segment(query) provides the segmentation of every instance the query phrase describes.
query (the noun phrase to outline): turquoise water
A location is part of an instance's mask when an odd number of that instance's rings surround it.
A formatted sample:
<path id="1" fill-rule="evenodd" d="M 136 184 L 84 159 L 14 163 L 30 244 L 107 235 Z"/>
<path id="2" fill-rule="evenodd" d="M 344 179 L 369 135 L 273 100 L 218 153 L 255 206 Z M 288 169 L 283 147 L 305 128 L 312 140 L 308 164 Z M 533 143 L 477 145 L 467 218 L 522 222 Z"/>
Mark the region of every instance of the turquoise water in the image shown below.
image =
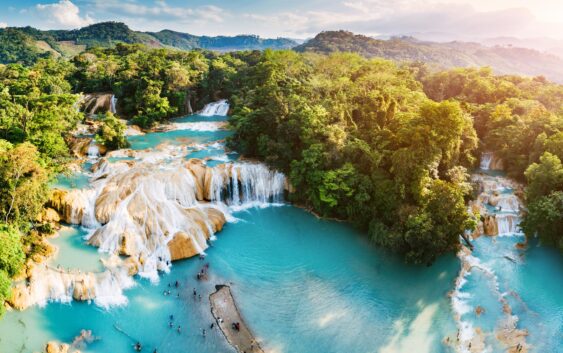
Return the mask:
<path id="1" fill-rule="evenodd" d="M 131 352 L 132 340 L 114 328 L 115 324 L 151 349 L 158 347 L 160 352 L 231 352 L 219 332 L 212 331 L 204 339 L 200 330 L 212 322 L 207 299 L 215 284 L 230 282 L 242 313 L 257 336 L 264 341 L 264 346 L 275 352 L 370 352 L 390 344 L 392 337 L 397 336 L 405 345 L 418 340 L 408 332 L 414 320 L 420 320 L 419 333 L 430 348 L 419 352 L 445 352 L 440 342 L 442 332 L 454 331 L 446 295 L 459 267 L 454 257 L 446 257 L 431 268 L 405 267 L 400 260 L 382 253 L 368 245 L 365 238 L 346 225 L 318 220 L 302 210 L 287 206 L 253 210 L 237 214 L 241 221 L 228 225 L 218 236 L 205 261 L 191 259 L 176 263 L 170 274 L 163 275 L 158 286 L 141 280 L 138 286 L 127 292 L 129 302 L 128 306 L 106 310 L 85 303 L 49 304 L 45 309 L 33 308 L 24 312 L 10 312 L 0 324 L 1 335 L 0 352 L 16 352 L 26 342 L 26 352 L 39 349 L 50 338 L 69 342 L 84 329 L 91 329 L 100 339 L 84 352 Z M 195 281 L 195 275 L 206 261 L 210 264 L 210 280 L 204 283 Z M 169 314 L 175 315 L 175 325 L 182 325 L 182 334 L 168 328 Z M 181 282 L 180 291 L 172 287 L 170 297 L 161 293 L 177 280 Z M 203 294 L 201 302 L 193 299 L 191 292 L 194 287 Z M 396 278 L 409 278 L 401 282 Z"/>
<path id="2" fill-rule="evenodd" d="M 162 275 L 158 284 L 139 279 L 136 286 L 126 292 L 129 301 L 127 305 L 106 310 L 89 303 L 74 302 L 70 304 L 52 303 L 43 308 L 35 307 L 23 312 L 8 312 L 0 323 L 0 353 L 39 352 L 48 340 L 70 342 L 84 329 L 89 329 L 99 339 L 82 351 L 86 353 L 133 353 L 132 345 L 138 340 L 144 344 L 143 352 L 201 353 L 234 352 L 219 331 L 208 329 L 212 320 L 208 299 L 216 284 L 230 283 L 242 315 L 268 353 L 447 353 L 455 350 L 441 342 L 445 336 L 455 337 L 457 329 L 448 294 L 452 289 L 460 268 L 459 260 L 453 255 L 442 256 L 432 267 L 406 266 L 401 259 L 373 247 L 365 236 L 346 224 L 318 219 L 301 209 L 286 205 L 279 207 L 259 208 L 233 214 L 239 221 L 227 224 L 209 249 L 205 260 L 191 259 L 175 262 L 170 273 Z M 513 310 L 521 319 L 521 325 L 530 331 L 529 342 L 536 347 L 536 352 L 556 353 L 563 351 L 563 287 L 557 270 L 563 268 L 563 260 L 558 253 L 533 243 L 527 251 L 515 250 L 514 244 L 523 239 L 516 237 L 481 238 L 475 242 L 475 256 L 495 271 L 500 291 L 517 293 L 519 298 L 509 298 Z M 70 226 L 51 242 L 60 248 L 59 256 L 50 264 L 88 271 L 99 271 L 101 254 L 84 242 L 85 229 Z M 470 304 L 484 306 L 486 313 L 478 317 L 472 312 L 465 314 L 489 332 L 498 325 L 500 303 L 492 297 L 490 279 L 475 273 L 463 289 L 471 293 Z M 151 148 L 163 143 L 177 144 L 208 143 L 224 139 L 229 132 L 178 130 L 130 137 L 133 149 Z M 221 157 L 225 153 L 220 144 L 190 153 L 190 158 Z M 194 277 L 205 263 L 210 263 L 210 280 L 205 282 L 197 282 Z M 82 184 L 83 173 L 59 181 L 62 188 Z M 220 121 L 225 117 L 205 117 L 191 116 L 179 122 Z M 496 353 L 505 351 L 488 338 Z M 194 288 L 202 295 L 201 300 L 191 294 Z M 169 315 L 174 315 L 173 328 L 169 327 Z M 228 154 L 229 161 L 239 157 L 235 154 Z M 207 338 L 201 335 L 202 328 L 207 328 Z M 181 287 L 170 286 L 177 280 Z M 211 159 L 208 164 L 222 163 Z M 505 254 L 517 262 L 506 260 Z M 169 289 L 172 295 L 162 295 Z"/>
<path id="3" fill-rule="evenodd" d="M 49 261 L 49 264 L 54 267 L 58 267 L 74 269 L 78 269 L 84 272 L 96 272 L 104 270 L 100 260 L 103 255 L 99 253 L 97 248 L 87 245 L 84 238 L 88 232 L 77 226 L 64 226 L 59 232 L 57 237 L 49 240 L 49 243 L 58 247 L 59 255 Z"/>

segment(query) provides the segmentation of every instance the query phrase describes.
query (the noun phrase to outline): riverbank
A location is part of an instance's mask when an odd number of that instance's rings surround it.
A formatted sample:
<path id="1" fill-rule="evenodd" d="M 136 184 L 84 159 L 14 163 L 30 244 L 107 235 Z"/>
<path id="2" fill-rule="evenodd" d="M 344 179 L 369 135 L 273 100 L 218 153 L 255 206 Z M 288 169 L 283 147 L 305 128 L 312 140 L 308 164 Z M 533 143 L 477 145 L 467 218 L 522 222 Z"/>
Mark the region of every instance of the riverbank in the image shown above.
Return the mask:
<path id="1" fill-rule="evenodd" d="M 225 285 L 216 286 L 217 291 L 210 295 L 210 301 L 211 311 L 216 321 L 216 323 L 223 333 L 229 343 L 240 353 L 264 353 L 257 341 L 245 323 L 237 307 L 229 286 Z"/>

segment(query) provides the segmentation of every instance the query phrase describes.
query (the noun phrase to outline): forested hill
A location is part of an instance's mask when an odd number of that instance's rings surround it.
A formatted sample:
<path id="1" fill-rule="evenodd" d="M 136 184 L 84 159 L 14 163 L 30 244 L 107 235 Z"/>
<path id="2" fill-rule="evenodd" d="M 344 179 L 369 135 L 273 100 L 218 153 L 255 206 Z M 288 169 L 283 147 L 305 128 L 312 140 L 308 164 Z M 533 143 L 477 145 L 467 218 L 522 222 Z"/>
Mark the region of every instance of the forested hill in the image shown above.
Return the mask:
<path id="1" fill-rule="evenodd" d="M 173 48 L 187 50 L 200 48 L 204 49 L 221 51 L 240 50 L 287 49 L 298 45 L 295 41 L 286 38 L 266 39 L 253 35 L 241 35 L 232 37 L 222 36 L 217 37 L 199 36 L 167 30 L 154 33 L 139 32 L 132 30 L 124 23 L 114 22 L 105 22 L 92 25 L 76 30 L 65 30 L 43 31 L 31 27 L 11 28 L 0 29 L 0 63 L 16 63 L 33 64 L 38 58 L 51 56 L 60 57 L 72 57 L 92 47 L 113 47 L 116 43 L 142 44 L 155 48 Z"/>
<path id="2" fill-rule="evenodd" d="M 369 58 L 374 57 L 381 57 L 397 61 L 418 61 L 437 65 L 441 68 L 490 66 L 497 74 L 519 74 L 531 76 L 543 75 L 553 81 L 563 83 L 563 59 L 556 56 L 529 49 L 510 47 L 488 47 L 477 43 L 459 42 L 440 43 L 419 41 L 410 37 L 403 37 L 386 40 L 379 40 L 345 31 L 327 31 L 319 34 L 314 38 L 295 48 L 296 51 L 326 53 L 337 52 L 355 52 Z"/>

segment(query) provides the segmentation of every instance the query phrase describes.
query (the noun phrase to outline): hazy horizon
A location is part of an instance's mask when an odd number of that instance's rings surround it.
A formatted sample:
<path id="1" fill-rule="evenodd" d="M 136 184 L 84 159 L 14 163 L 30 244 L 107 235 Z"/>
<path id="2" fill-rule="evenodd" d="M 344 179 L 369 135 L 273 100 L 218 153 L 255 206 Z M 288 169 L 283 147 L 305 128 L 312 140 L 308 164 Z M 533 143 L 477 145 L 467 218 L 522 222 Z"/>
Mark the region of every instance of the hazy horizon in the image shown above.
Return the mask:
<path id="1" fill-rule="evenodd" d="M 493 1 L 477 0 L 426 0 L 318 0 L 304 1 L 288 0 L 283 3 L 270 0 L 212 1 L 154 0 L 4 0 L 0 14 L 0 27 L 13 26 L 30 26 L 42 29 L 73 29 L 104 21 L 121 21 L 138 31 L 159 31 L 165 29 L 201 35 L 222 35 L 255 34 L 264 37 L 286 37 L 300 39 L 308 38 L 324 30 L 347 30 L 364 35 L 384 37 L 406 35 L 423 39 L 440 41 L 455 40 L 476 40 L 485 38 L 512 37 L 526 39 L 542 37 L 563 40 L 563 20 L 559 17 L 563 10 L 563 4 L 556 0 L 533 1 L 529 0 L 497 0 Z"/>

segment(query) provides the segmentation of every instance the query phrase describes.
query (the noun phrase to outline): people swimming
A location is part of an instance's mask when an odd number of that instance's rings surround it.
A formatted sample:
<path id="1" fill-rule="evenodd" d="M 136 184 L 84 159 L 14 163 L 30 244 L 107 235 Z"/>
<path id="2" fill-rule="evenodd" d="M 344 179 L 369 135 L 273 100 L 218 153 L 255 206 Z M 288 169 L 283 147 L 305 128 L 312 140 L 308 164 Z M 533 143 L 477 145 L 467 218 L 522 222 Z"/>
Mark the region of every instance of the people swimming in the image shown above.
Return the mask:
<path id="1" fill-rule="evenodd" d="M 180 324 L 177 328 L 177 331 L 180 335 L 181 331 L 181 327 Z"/>
<path id="2" fill-rule="evenodd" d="M 202 333 L 203 337 L 206 337 L 206 330 L 204 329 L 203 328 Z"/>
<path id="3" fill-rule="evenodd" d="M 138 352 L 140 352 L 142 350 L 142 346 L 140 342 L 136 342 L 134 345 L 134 350 Z"/>

